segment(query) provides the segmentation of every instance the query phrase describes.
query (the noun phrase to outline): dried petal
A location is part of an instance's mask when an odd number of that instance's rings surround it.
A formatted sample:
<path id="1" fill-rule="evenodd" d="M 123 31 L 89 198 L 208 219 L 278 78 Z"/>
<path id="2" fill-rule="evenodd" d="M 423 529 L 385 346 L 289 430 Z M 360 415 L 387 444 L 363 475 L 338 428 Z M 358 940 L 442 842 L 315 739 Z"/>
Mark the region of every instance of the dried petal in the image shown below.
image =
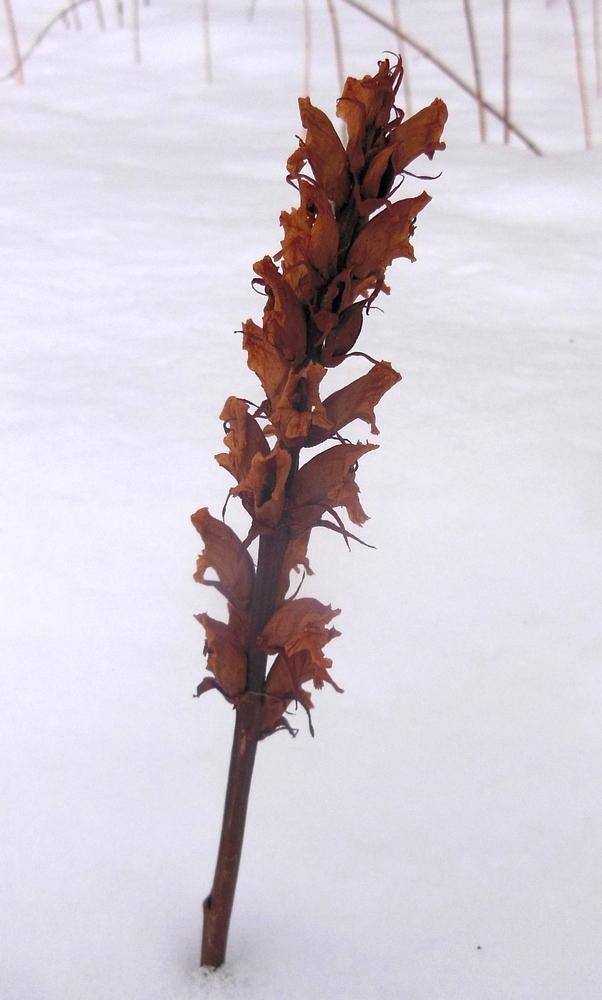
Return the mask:
<path id="1" fill-rule="evenodd" d="M 365 293 L 369 288 L 376 287 L 383 281 L 385 270 L 395 258 L 402 257 L 414 260 L 413 249 L 409 241 L 413 231 L 415 217 L 431 199 L 424 191 L 420 196 L 399 201 L 388 206 L 371 219 L 361 231 L 352 246 L 347 258 L 347 263 L 352 273 L 355 284 L 355 294 Z"/>
<path id="2" fill-rule="evenodd" d="M 311 696 L 300 686 L 306 681 L 311 679 L 312 673 L 311 666 L 308 671 L 306 665 L 311 663 L 311 657 L 307 651 L 303 651 L 291 659 L 284 654 L 277 656 L 269 672 L 265 687 L 265 704 L 262 725 L 262 739 L 279 729 L 292 729 L 283 714 L 293 701 L 298 701 L 308 713 L 313 707 Z"/>
<path id="3" fill-rule="evenodd" d="M 410 118 L 395 123 L 390 132 L 386 145 L 373 157 L 362 181 L 361 190 L 363 199 L 382 197 L 390 187 L 394 177 L 402 172 L 414 159 L 423 154 L 431 159 L 436 151 L 445 149 L 445 144 L 440 141 L 442 132 L 447 119 L 447 109 L 443 101 L 437 98 L 429 107 L 423 109 Z"/>
<path id="4" fill-rule="evenodd" d="M 267 292 L 267 301 L 264 309 L 263 324 L 265 333 L 286 361 L 292 366 L 296 366 L 304 360 L 307 352 L 307 330 L 304 310 L 294 291 L 268 255 L 253 265 L 254 272 L 261 278 Z"/>
<path id="5" fill-rule="evenodd" d="M 436 98 L 429 106 L 396 126 L 391 139 L 394 148 L 393 165 L 396 175 L 402 172 L 410 162 L 423 153 L 431 160 L 435 152 L 446 149 L 445 143 L 440 142 L 442 132 L 448 117 L 448 112 L 445 104 L 440 98 Z"/>
<path id="6" fill-rule="evenodd" d="M 329 434 L 317 427 L 313 427 L 305 445 L 312 446 L 320 443 L 341 430 L 356 418 L 370 424 L 372 434 L 379 434 L 375 419 L 374 408 L 386 392 L 401 379 L 400 374 L 393 369 L 389 362 L 384 361 L 377 364 L 366 374 L 329 396 L 324 402 L 324 407 L 332 426 Z"/>
<path id="7" fill-rule="evenodd" d="M 232 627 L 205 614 L 195 616 L 205 629 L 206 637 L 205 651 L 208 655 L 207 669 L 214 674 L 219 687 L 226 696 L 232 698 L 242 693 L 246 687 L 247 659 L 245 651 Z"/>
<path id="8" fill-rule="evenodd" d="M 288 450 L 276 446 L 268 455 L 256 454 L 246 477 L 231 491 L 234 496 L 240 495 L 248 497 L 250 510 L 254 520 L 253 531 L 254 535 L 270 531 L 276 527 L 281 520 L 285 496 L 285 488 L 291 464 L 291 456 Z"/>
<path id="9" fill-rule="evenodd" d="M 312 426 L 329 430 L 332 426 L 319 397 L 319 385 L 326 372 L 325 368 L 315 362 L 311 362 L 298 373 L 291 371 L 277 406 L 271 416 L 271 424 L 281 441 L 289 448 L 302 446 Z"/>
<path id="10" fill-rule="evenodd" d="M 229 426 L 224 441 L 229 449 L 229 453 L 221 453 L 215 456 L 218 464 L 229 471 L 239 483 L 247 475 L 256 454 L 267 454 L 271 449 L 257 420 L 248 414 L 248 405 L 245 401 L 231 395 L 227 400 L 219 418 Z"/>
<path id="11" fill-rule="evenodd" d="M 299 98 L 299 106 L 302 125 L 307 130 L 305 140 L 300 142 L 300 147 L 289 158 L 287 165 L 290 177 L 295 178 L 299 176 L 306 162 L 310 165 L 317 183 L 329 200 L 333 202 L 337 209 L 343 205 L 349 196 L 351 181 L 346 152 L 328 116 L 319 109 L 313 106 L 309 98 Z"/>
<path id="12" fill-rule="evenodd" d="M 378 447 L 374 444 L 358 445 L 346 444 L 337 445 L 317 455 L 300 469 L 295 479 L 292 492 L 291 501 L 294 512 L 291 517 L 293 524 L 298 524 L 296 508 L 302 508 L 307 505 L 323 511 L 333 507 L 342 506 L 346 508 L 348 516 L 353 523 L 361 525 L 368 519 L 360 504 L 358 496 L 359 488 L 355 482 L 354 466 L 361 456 Z"/>
<path id="13" fill-rule="evenodd" d="M 283 652 L 290 658 L 303 651 L 307 651 L 311 659 L 311 673 L 316 687 L 322 686 L 326 669 L 333 663 L 323 655 L 323 647 L 333 638 L 341 634 L 337 630 L 325 627 L 341 611 L 324 605 L 312 597 L 285 601 L 268 622 L 257 642 L 268 653 Z"/>
<path id="14" fill-rule="evenodd" d="M 290 365 L 284 361 L 281 353 L 268 338 L 262 329 L 249 319 L 242 325 L 243 335 L 243 347 L 248 353 L 248 366 L 259 378 L 269 403 L 273 405 L 280 396 L 282 392 L 290 371 Z"/>
<path id="15" fill-rule="evenodd" d="M 190 517 L 193 524 L 201 536 L 205 545 L 203 552 L 198 558 L 196 572 L 193 577 L 197 582 L 215 586 L 236 608 L 245 609 L 250 601 L 255 575 L 253 561 L 249 553 L 233 530 L 222 521 L 212 517 L 207 508 L 202 508 Z M 205 571 L 209 568 L 215 569 L 219 579 L 218 583 L 205 579 Z"/>
<path id="16" fill-rule="evenodd" d="M 339 231 L 330 202 L 321 188 L 316 184 L 304 178 L 299 183 L 301 207 L 281 213 L 280 221 L 284 231 L 284 238 L 281 242 L 283 274 L 299 298 L 307 304 L 314 298 L 316 292 L 334 273 L 338 251 Z"/>
<path id="17" fill-rule="evenodd" d="M 293 569 L 299 574 L 301 566 L 307 575 L 313 575 L 307 555 L 307 551 L 311 533 L 311 528 L 302 528 L 295 530 L 287 544 L 284 559 L 277 599 L 277 606 L 283 601 L 289 588 L 290 575 Z"/>
<path id="18" fill-rule="evenodd" d="M 347 354 L 354 346 L 360 334 L 363 323 L 364 309 L 367 303 L 363 300 L 349 306 L 341 312 L 337 322 L 327 336 L 321 351 L 321 361 L 327 367 L 334 367 L 342 362 Z"/>
<path id="19" fill-rule="evenodd" d="M 366 155 L 383 135 L 383 131 L 389 120 L 395 99 L 403 74 L 401 59 L 391 68 L 389 59 L 379 61 L 379 71 L 373 76 L 366 75 L 360 80 L 353 78 L 347 78 L 341 97 L 337 103 L 337 116 L 346 122 L 349 139 L 347 146 L 347 153 L 352 171 L 357 175 L 363 167 Z"/>

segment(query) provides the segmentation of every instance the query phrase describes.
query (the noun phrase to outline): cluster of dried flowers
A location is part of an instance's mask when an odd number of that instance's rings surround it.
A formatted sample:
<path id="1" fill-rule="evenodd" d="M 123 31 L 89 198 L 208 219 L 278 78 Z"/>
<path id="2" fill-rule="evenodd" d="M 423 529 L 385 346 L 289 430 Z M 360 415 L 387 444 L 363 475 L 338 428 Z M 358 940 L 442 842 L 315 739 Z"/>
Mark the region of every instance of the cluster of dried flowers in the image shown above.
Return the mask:
<path id="1" fill-rule="evenodd" d="M 251 697 L 261 700 L 259 739 L 289 725 L 284 712 L 293 701 L 308 710 L 313 706 L 305 683 L 320 689 L 326 681 L 340 690 L 330 676 L 331 661 L 323 649 L 338 632 L 329 624 L 339 612 L 311 597 L 288 597 L 290 571 L 301 568 L 311 574 L 307 553 L 311 530 L 324 525 L 351 538 L 336 508 L 344 508 L 351 523 L 360 527 L 365 520 L 355 476 L 359 459 L 378 445 L 348 442 L 340 433 L 356 419 L 364 420 L 377 435 L 374 407 L 400 377 L 387 361 L 373 362 L 366 374 L 322 399 L 321 388 L 328 369 L 340 365 L 354 348 L 366 313 L 380 292 L 388 293 L 384 271 L 398 256 L 414 260 L 411 243 L 416 217 L 431 199 L 426 195 L 391 201 L 410 162 L 444 148 L 441 137 L 448 111 L 440 99 L 407 120 L 394 104 L 403 73 L 401 62 L 384 59 L 374 76 L 348 79 L 336 108 L 349 136 L 345 147 L 328 117 L 305 97 L 298 102 L 306 135 L 288 161 L 288 180 L 299 190 L 300 206 L 282 214 L 283 248 L 274 258 L 266 256 L 254 265 L 255 282 L 266 294 L 262 327 L 250 320 L 243 324 L 243 344 L 250 369 L 259 377 L 265 398 L 258 409 L 236 396 L 228 397 L 220 417 L 226 426 L 226 452 L 215 457 L 236 481 L 229 494 L 240 498 L 252 521 L 248 536 L 242 541 L 231 528 L 202 508 L 191 517 L 204 543 L 194 579 L 217 588 L 228 601 L 228 623 L 201 614 L 197 617 L 205 629 L 208 677 L 199 685 L 197 695 L 215 687 L 238 708 Z M 330 445 L 302 464 L 300 452 L 332 441 Z M 257 566 L 249 553 L 249 543 L 260 536 Z M 250 665 L 259 652 L 263 655 L 263 671 Z M 266 677 L 267 655 L 277 655 Z M 209 568 L 218 580 L 205 578 Z"/>

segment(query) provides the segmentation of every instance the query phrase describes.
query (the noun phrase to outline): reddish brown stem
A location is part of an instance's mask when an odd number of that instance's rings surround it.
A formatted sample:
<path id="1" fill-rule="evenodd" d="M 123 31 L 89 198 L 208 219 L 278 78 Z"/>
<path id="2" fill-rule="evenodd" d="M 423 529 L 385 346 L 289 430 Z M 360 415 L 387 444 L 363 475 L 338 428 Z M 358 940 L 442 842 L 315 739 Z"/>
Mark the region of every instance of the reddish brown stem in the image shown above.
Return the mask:
<path id="1" fill-rule="evenodd" d="M 261 693 L 265 678 L 267 655 L 257 647 L 256 639 L 275 611 L 288 536 L 287 527 L 280 527 L 271 534 L 260 536 L 256 578 L 250 612 L 250 617 L 247 677 L 247 693 L 237 708 L 234 734 L 220 843 L 212 890 L 203 905 L 204 915 L 201 965 L 216 968 L 222 965 L 225 959 L 229 927 L 242 849 L 248 802 L 257 746 L 261 729 L 264 699 Z"/>

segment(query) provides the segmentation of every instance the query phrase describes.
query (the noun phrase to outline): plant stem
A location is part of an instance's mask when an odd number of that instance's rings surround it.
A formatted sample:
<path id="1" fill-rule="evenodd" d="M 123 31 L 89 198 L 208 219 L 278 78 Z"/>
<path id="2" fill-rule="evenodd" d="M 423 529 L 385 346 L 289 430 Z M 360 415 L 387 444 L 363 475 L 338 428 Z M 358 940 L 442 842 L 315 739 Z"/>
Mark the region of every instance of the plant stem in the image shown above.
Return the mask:
<path id="1" fill-rule="evenodd" d="M 11 0 L 4 0 L 4 4 L 10 40 L 14 70 L 13 74 L 18 84 L 24 84 L 24 78 L 22 66 L 23 62 L 21 58 L 17 30 Z"/>
<path id="2" fill-rule="evenodd" d="M 342 93 L 345 81 L 342 44 L 341 37 L 340 26 L 334 0 L 327 0 L 327 6 L 332 29 L 336 60 L 339 88 Z"/>
<path id="3" fill-rule="evenodd" d="M 583 61 L 583 48 L 577 6 L 575 0 L 568 0 L 568 4 L 573 28 L 575 51 L 577 78 L 579 92 L 582 112 L 585 148 L 589 149 L 592 145 L 591 124 L 590 119 L 589 106 Z"/>
<path id="4" fill-rule="evenodd" d="M 256 577 L 250 610 L 249 639 L 247 651 L 247 694 L 243 696 L 237 709 L 221 836 L 214 879 L 211 891 L 203 905 L 204 914 L 201 965 L 216 968 L 222 965 L 225 959 L 229 927 L 242 849 L 248 801 L 258 741 L 260 736 L 264 699 L 261 693 L 265 679 L 267 655 L 257 647 L 256 640 L 275 611 L 283 564 L 289 533 L 285 525 L 260 538 Z"/>
<path id="5" fill-rule="evenodd" d="M 504 144 L 508 145 L 510 141 L 510 132 L 509 125 L 511 110 L 511 13 L 510 0 L 503 0 L 503 102 L 504 128 L 503 132 Z"/>
<path id="6" fill-rule="evenodd" d="M 482 78 L 477 37 L 470 0 L 464 0 L 464 11 L 470 47 L 478 106 L 478 114 L 480 138 L 483 143 L 487 141 L 487 126 L 483 99 Z"/>

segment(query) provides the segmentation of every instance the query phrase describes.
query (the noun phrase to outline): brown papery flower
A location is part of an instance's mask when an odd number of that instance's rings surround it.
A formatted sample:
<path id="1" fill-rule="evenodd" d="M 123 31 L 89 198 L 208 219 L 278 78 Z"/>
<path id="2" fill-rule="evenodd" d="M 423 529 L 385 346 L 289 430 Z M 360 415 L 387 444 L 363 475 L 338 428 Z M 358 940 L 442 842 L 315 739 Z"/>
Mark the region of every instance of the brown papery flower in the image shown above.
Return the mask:
<path id="1" fill-rule="evenodd" d="M 222 409 L 226 450 L 215 457 L 234 480 L 228 497 L 239 497 L 250 520 L 245 539 L 202 507 L 192 518 L 204 544 L 194 579 L 214 587 L 228 602 L 227 622 L 201 615 L 209 675 L 198 685 L 197 694 L 216 688 L 235 708 L 237 718 L 218 866 L 212 891 L 205 903 L 203 964 L 219 965 L 223 960 L 256 742 L 283 728 L 294 733 L 286 714 L 292 705 L 299 705 L 309 714 L 313 706 L 306 684 L 321 689 L 325 682 L 340 691 L 330 674 L 331 663 L 323 648 L 340 633 L 328 624 L 339 612 L 311 597 L 299 596 L 294 573 L 311 574 L 307 549 L 314 529 L 338 531 L 347 545 L 356 537 L 347 526 L 361 527 L 368 518 L 359 500 L 358 464 L 377 444 L 349 440 L 341 435 L 358 419 L 378 435 L 374 408 L 386 392 L 402 378 L 389 361 L 377 361 L 355 349 L 366 316 L 379 293 L 388 294 L 385 271 L 396 258 L 414 259 L 412 240 L 417 216 L 431 200 L 427 192 L 394 200 L 407 168 L 417 157 L 445 149 L 441 137 L 448 111 L 440 98 L 407 120 L 394 103 L 403 75 L 402 61 L 383 59 L 375 75 L 347 81 L 336 109 L 348 136 L 344 145 L 328 116 L 305 97 L 298 102 L 305 135 L 287 161 L 288 181 L 298 192 L 300 205 L 280 214 L 283 236 L 279 252 L 255 262 L 253 284 L 265 297 L 261 326 L 251 319 L 243 323 L 243 348 L 262 389 L 259 406 L 231 395 Z M 333 392 L 324 391 L 329 369 L 340 366 L 351 353 L 367 359 L 367 371 Z M 258 552 L 254 560 L 248 547 L 258 538 Z"/>

